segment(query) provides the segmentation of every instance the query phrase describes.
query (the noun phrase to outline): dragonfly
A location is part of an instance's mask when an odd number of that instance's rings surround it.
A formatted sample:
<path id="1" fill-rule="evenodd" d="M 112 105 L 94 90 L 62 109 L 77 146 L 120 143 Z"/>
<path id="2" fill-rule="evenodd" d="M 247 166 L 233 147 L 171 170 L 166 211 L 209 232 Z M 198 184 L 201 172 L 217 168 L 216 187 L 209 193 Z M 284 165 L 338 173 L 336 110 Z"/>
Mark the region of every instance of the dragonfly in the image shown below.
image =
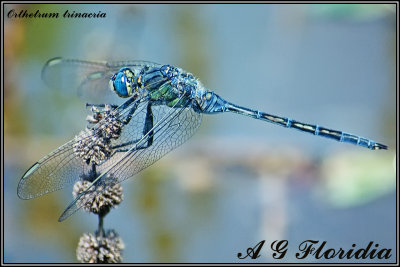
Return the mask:
<path id="1" fill-rule="evenodd" d="M 180 68 L 167 64 L 161 64 L 145 61 L 125 61 L 121 62 L 89 61 L 59 58 L 52 58 L 43 66 L 42 77 L 46 84 L 66 90 L 76 88 L 81 96 L 93 99 L 105 97 L 103 101 L 109 101 L 112 96 L 121 103 L 101 102 L 97 104 L 85 104 L 91 108 L 92 113 L 87 119 L 89 123 L 87 129 L 68 142 L 46 155 L 25 172 L 18 185 L 17 194 L 22 199 L 31 199 L 61 189 L 71 183 L 90 177 L 90 186 L 73 200 L 61 215 L 58 221 L 63 221 L 82 207 L 90 188 L 99 188 L 112 182 L 119 183 L 135 175 L 155 162 L 190 138 L 200 126 L 203 114 L 215 114 L 231 112 L 314 135 L 375 150 L 388 149 L 385 145 L 360 136 L 271 114 L 231 103 L 212 91 L 205 88 L 198 78 Z"/>

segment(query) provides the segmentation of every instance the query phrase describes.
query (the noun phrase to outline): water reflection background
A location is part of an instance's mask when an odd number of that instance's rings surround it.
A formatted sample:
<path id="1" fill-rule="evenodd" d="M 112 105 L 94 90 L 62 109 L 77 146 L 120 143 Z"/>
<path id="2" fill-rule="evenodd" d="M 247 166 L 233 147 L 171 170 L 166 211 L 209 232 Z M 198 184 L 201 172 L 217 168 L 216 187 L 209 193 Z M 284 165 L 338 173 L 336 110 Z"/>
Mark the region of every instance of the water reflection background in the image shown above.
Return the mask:
<path id="1" fill-rule="evenodd" d="M 17 184 L 24 171 L 44 155 L 73 137 L 85 126 L 86 111 L 82 100 L 77 97 L 74 90 L 62 92 L 45 87 L 40 78 L 41 67 L 50 58 L 57 56 L 93 60 L 115 60 L 140 59 L 175 65 L 193 73 L 209 88 L 232 102 L 264 111 L 359 134 L 389 144 L 390 150 L 376 152 L 315 137 L 232 114 L 204 117 L 201 128 L 192 139 L 134 178 L 123 183 L 125 201 L 105 218 L 105 226 L 116 230 L 125 242 L 124 262 L 239 262 L 236 254 L 264 239 L 268 244 L 277 239 L 289 239 L 289 253 L 281 262 L 294 262 L 298 244 L 307 239 L 326 240 L 331 248 L 350 248 L 353 243 L 364 248 L 371 240 L 383 247 L 395 249 L 395 157 L 396 153 L 395 15 L 394 5 L 282 5 L 278 4 L 258 5 L 13 5 L 5 4 L 5 15 L 10 9 L 47 12 L 107 12 L 106 19 L 13 19 L 5 17 L 4 68 L 4 168 L 4 254 L 6 262 L 75 262 L 75 250 L 80 234 L 95 230 L 97 218 L 81 211 L 61 224 L 56 220 L 71 198 L 70 188 L 29 201 L 21 201 L 16 194 Z M 245 262 L 274 262 L 269 246 L 265 246 L 259 259 Z"/>

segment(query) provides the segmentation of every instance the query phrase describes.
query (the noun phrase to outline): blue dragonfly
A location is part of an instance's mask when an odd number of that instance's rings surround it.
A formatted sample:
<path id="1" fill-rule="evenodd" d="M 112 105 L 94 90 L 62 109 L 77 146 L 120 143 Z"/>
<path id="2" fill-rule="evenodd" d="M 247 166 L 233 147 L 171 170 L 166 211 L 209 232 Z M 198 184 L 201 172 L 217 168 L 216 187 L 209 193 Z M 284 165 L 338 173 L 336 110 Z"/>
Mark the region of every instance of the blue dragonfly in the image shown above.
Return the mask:
<path id="1" fill-rule="evenodd" d="M 88 189 L 78 195 L 62 214 L 58 221 L 66 219 L 85 204 L 89 190 L 112 183 L 119 183 L 131 177 L 152 164 L 169 152 L 183 143 L 193 135 L 200 125 L 203 114 L 216 114 L 226 112 L 232 112 L 270 123 L 338 141 L 363 147 L 373 150 L 388 149 L 385 145 L 360 136 L 263 112 L 230 103 L 212 91 L 206 89 L 199 80 L 189 73 L 177 67 L 144 61 L 104 62 L 97 62 L 57 58 L 53 58 L 46 63 L 42 71 L 42 77 L 49 86 L 69 90 L 76 87 L 81 97 L 103 102 L 86 105 L 91 108 L 92 115 L 87 118 L 89 125 L 87 129 L 65 144 L 48 154 L 28 169 L 19 182 L 17 193 L 21 199 L 31 199 L 60 189 L 67 185 L 83 179 L 91 181 Z M 109 102 L 111 98 L 122 103 L 116 104 Z"/>

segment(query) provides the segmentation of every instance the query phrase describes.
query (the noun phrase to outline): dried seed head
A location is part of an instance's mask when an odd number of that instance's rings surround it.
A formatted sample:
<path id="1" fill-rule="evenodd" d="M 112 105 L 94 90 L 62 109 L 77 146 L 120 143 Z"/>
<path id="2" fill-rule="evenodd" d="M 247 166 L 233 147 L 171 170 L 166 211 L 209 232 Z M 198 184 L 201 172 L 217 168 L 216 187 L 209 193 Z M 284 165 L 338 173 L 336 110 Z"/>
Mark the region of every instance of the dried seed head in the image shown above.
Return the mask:
<path id="1" fill-rule="evenodd" d="M 83 263 L 118 263 L 122 261 L 122 252 L 124 248 L 124 244 L 122 240 L 114 230 L 108 230 L 103 237 L 96 236 L 90 233 L 86 233 L 81 237 L 76 251 L 78 260 Z"/>
<path id="2" fill-rule="evenodd" d="M 86 164 L 93 163 L 99 165 L 103 161 L 107 159 L 111 156 L 112 149 L 110 144 L 110 140 L 96 133 L 96 131 L 92 129 L 87 129 L 83 133 L 82 131 L 80 135 L 75 137 L 75 143 L 73 144 L 73 148 L 76 156 L 81 157 Z"/>
<path id="3" fill-rule="evenodd" d="M 123 124 L 116 116 L 107 116 L 101 123 L 100 127 L 102 135 L 103 136 L 108 139 L 112 139 L 110 138 L 116 139 L 120 136 Z"/>
<path id="4" fill-rule="evenodd" d="M 122 186 L 118 183 L 109 178 L 109 182 L 106 182 L 97 186 L 94 186 L 87 191 L 79 200 L 83 205 L 83 209 L 87 211 L 92 213 L 104 215 L 108 213 L 112 207 L 121 203 L 123 199 L 123 193 Z M 73 194 L 74 198 L 75 198 L 89 187 L 91 183 L 88 181 L 83 180 L 75 182 L 73 189 Z"/>
<path id="5" fill-rule="evenodd" d="M 123 124 L 119 118 L 118 112 L 111 112 L 110 108 L 107 104 L 104 109 L 104 113 L 100 113 L 97 109 L 92 116 L 88 116 L 87 119 L 90 123 L 98 123 L 97 127 L 81 132 L 80 135 L 75 137 L 75 143 L 72 145 L 76 156 L 80 158 L 88 164 L 94 163 L 92 164 L 100 165 L 103 161 L 108 159 L 111 157 L 112 153 L 111 139 L 115 139 L 119 138 L 122 130 Z"/>

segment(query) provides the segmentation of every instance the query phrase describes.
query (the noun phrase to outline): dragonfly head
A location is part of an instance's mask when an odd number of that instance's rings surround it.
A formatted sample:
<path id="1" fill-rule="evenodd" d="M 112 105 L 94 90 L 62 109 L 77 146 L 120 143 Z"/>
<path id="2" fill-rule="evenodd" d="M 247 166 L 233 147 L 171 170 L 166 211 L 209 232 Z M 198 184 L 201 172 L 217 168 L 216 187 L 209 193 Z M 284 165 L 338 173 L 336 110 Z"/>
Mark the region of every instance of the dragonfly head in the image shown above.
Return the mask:
<path id="1" fill-rule="evenodd" d="M 118 71 L 118 72 L 114 74 L 110 80 L 109 85 L 111 89 L 112 90 L 119 96 L 125 98 L 130 97 L 137 93 L 137 89 L 136 91 L 137 86 L 135 86 L 134 81 L 135 76 L 133 71 L 129 68 L 123 68 Z"/>

